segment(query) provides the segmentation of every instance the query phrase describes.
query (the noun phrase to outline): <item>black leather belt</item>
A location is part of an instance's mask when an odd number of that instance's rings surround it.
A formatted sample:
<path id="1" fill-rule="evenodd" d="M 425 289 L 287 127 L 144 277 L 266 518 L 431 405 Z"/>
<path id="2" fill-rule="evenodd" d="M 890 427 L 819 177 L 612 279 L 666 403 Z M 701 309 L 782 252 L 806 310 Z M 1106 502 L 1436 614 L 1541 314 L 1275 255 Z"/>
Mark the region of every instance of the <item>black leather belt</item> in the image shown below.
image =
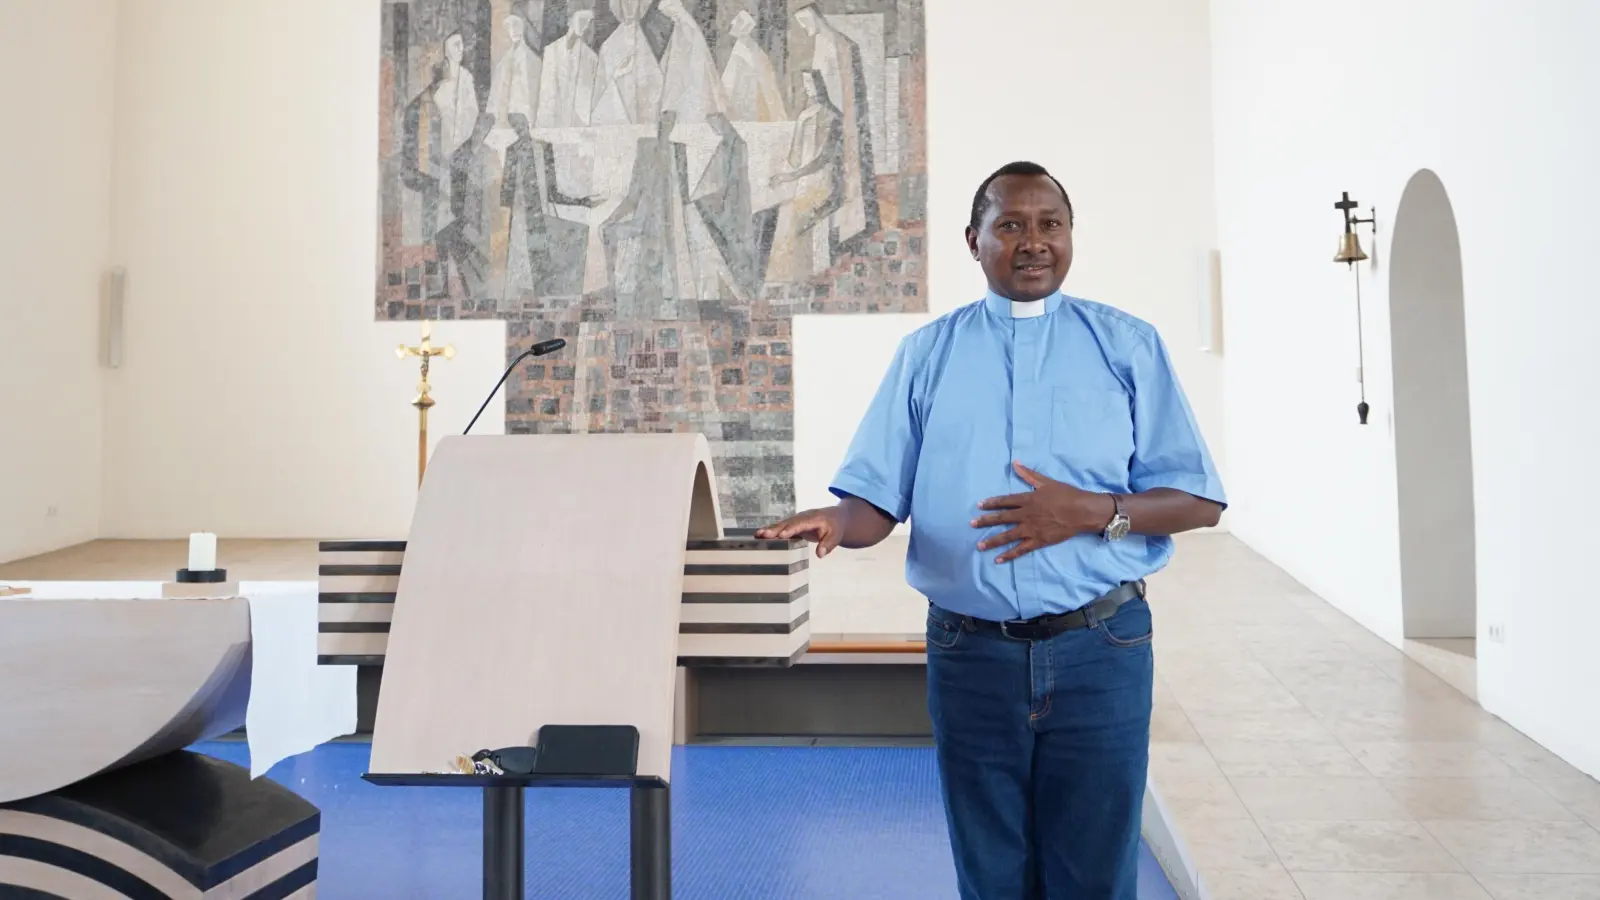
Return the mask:
<path id="1" fill-rule="evenodd" d="M 1062 614 L 1040 616 L 1029 619 L 1000 622 L 964 617 L 964 625 L 969 631 L 994 634 L 1021 641 L 1039 641 L 1048 639 L 1065 632 L 1089 627 L 1112 616 L 1125 602 L 1146 596 L 1146 582 L 1140 580 L 1124 583 L 1078 610 Z"/>

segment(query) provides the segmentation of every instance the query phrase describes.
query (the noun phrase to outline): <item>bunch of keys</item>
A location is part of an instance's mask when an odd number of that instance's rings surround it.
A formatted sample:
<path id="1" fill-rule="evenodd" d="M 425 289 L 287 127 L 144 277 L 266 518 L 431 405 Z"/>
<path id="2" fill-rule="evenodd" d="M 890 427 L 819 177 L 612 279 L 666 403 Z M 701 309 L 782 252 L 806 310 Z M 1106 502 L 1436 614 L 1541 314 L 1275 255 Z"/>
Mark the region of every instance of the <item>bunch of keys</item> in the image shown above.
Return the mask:
<path id="1" fill-rule="evenodd" d="M 452 761 L 451 768 L 453 773 L 468 775 L 501 775 L 505 773 L 481 750 L 480 753 L 470 757 L 463 755 L 457 755 Z"/>

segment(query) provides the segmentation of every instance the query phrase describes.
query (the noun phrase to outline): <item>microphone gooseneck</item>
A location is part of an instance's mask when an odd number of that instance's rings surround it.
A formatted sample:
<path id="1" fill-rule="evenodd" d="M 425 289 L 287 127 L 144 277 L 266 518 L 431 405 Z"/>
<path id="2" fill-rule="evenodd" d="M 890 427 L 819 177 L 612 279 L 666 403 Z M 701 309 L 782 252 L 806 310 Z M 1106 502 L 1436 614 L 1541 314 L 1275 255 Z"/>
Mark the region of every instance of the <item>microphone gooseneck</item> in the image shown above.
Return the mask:
<path id="1" fill-rule="evenodd" d="M 557 351 L 565 347 L 566 343 L 564 339 L 557 338 L 538 342 L 520 354 L 508 366 L 462 434 L 469 434 L 478 419 L 514 369 L 524 358 L 544 356 Z"/>

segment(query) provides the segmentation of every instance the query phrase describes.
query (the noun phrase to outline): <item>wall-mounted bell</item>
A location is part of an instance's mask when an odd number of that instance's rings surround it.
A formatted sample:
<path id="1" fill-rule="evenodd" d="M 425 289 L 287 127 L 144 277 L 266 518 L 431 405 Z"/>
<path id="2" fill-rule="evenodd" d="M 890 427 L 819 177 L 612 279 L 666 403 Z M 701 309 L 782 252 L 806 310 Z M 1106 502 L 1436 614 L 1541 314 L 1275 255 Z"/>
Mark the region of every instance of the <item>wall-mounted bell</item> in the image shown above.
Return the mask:
<path id="1" fill-rule="evenodd" d="M 1333 262 L 1347 264 L 1355 280 L 1355 299 L 1358 353 L 1357 379 L 1360 385 L 1360 401 L 1357 406 L 1358 420 L 1361 425 L 1367 425 L 1370 409 L 1365 396 L 1364 369 L 1364 342 L 1362 338 L 1360 272 L 1354 269 L 1354 263 L 1370 259 L 1358 240 L 1357 226 L 1364 224 L 1371 225 L 1375 235 L 1377 230 L 1375 210 L 1366 218 L 1353 217 L 1350 213 L 1358 208 L 1358 203 L 1350 197 L 1349 192 L 1344 192 L 1334 208 L 1343 214 L 1344 227 Z"/>
<path id="2" fill-rule="evenodd" d="M 1357 234 L 1353 231 L 1347 231 L 1340 236 L 1338 250 L 1333 260 L 1337 263 L 1350 263 L 1367 260 L 1369 258 L 1362 248 Z"/>

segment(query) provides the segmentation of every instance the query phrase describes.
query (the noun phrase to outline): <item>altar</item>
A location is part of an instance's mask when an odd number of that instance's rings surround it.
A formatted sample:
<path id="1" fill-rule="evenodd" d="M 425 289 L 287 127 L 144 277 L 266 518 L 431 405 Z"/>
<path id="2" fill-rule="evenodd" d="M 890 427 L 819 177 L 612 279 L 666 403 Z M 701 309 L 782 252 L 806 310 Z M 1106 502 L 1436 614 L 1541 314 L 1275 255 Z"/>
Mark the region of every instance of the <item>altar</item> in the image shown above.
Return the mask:
<path id="1" fill-rule="evenodd" d="M 316 585 L 304 582 L 246 582 L 196 586 L 158 581 L 39 581 L 15 584 L 0 601 L 0 868 L 0 896 L 117 897 L 210 900 L 250 896 L 308 900 L 316 895 L 321 817 L 318 809 L 284 785 L 262 776 L 277 763 L 356 730 L 354 671 L 315 665 Z M 193 752 L 193 745 L 240 731 L 248 742 L 249 768 Z M 189 589 L 212 596 L 173 596 Z"/>
<path id="2" fill-rule="evenodd" d="M 251 777 L 260 777 L 277 763 L 331 740 L 357 732 L 356 675 L 354 668 L 316 665 L 318 590 L 316 581 L 243 581 L 237 591 L 248 606 L 249 642 L 248 700 L 242 725 L 249 749 Z M 0 602 L 15 602 L 156 600 L 162 598 L 162 581 L 35 581 L 17 585 L 25 591 Z M 11 708 L 6 686 L 0 684 L 0 708 Z M 28 640 L 27 633 L 13 632 L 10 639 Z M 7 644 L 7 637 L 0 633 L 0 646 Z M 12 689 L 20 688 L 23 682 L 11 681 Z M 0 760 L 10 761 L 5 753 L 0 753 Z M 11 619 L 0 614 L 0 623 Z"/>

